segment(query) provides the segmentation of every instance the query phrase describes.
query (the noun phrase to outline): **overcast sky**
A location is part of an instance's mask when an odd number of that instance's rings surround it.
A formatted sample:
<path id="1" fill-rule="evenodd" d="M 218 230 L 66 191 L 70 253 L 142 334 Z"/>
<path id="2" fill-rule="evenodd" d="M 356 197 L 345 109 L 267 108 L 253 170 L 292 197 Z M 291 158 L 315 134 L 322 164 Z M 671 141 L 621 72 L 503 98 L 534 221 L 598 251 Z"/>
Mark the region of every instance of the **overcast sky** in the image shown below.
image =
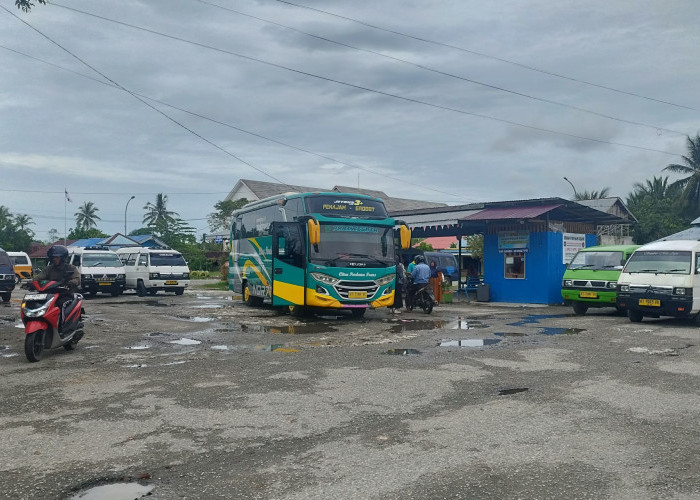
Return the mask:
<path id="1" fill-rule="evenodd" d="M 62 0 L 21 13 L 11 0 L 0 0 L 0 177 L 0 205 L 33 218 L 38 239 L 47 239 L 51 227 L 64 234 L 64 210 L 71 229 L 77 208 L 86 200 L 95 203 L 102 219 L 98 227 L 108 234 L 123 230 L 126 202 L 134 195 L 127 212 L 128 231 L 142 226 L 143 206 L 160 192 L 168 195 L 168 206 L 202 233 L 209 232 L 205 218 L 241 178 L 330 188 L 338 184 L 382 190 L 391 196 L 454 203 L 574 196 L 565 175 L 579 191 L 610 188 L 611 195 L 626 198 L 636 182 L 645 182 L 686 153 L 686 136 L 700 132 L 699 93 L 700 1 L 626 0 L 495 1 L 443 0 L 355 0 L 349 1 L 279 0 Z M 73 203 L 64 203 L 64 189 L 68 190 Z"/>

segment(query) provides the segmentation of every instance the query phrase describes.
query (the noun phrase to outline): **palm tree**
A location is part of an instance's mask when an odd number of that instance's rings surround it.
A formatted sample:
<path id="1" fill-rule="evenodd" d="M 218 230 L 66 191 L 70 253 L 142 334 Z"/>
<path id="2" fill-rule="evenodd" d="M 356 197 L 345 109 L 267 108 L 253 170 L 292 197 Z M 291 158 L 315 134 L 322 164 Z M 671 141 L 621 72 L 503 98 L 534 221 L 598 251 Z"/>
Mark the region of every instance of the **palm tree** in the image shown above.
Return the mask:
<path id="1" fill-rule="evenodd" d="M 11 221 L 12 217 L 12 215 L 8 208 L 3 205 L 0 205 L 0 227 L 4 226 L 7 223 Z"/>
<path id="2" fill-rule="evenodd" d="M 14 223 L 17 229 L 18 230 L 26 233 L 33 238 L 35 234 L 28 226 L 35 224 L 31 217 L 25 214 L 19 214 L 14 217 Z"/>
<path id="3" fill-rule="evenodd" d="M 675 197 L 675 192 L 678 188 L 668 184 L 668 176 L 666 177 L 654 177 L 650 180 L 647 179 L 644 184 L 637 182 L 633 185 L 634 191 L 628 195 L 627 201 L 627 205 L 638 203 L 645 198 L 651 198 L 659 200 Z"/>
<path id="4" fill-rule="evenodd" d="M 681 199 L 684 206 L 691 216 L 696 216 L 700 205 L 700 134 L 697 134 L 695 138 L 687 137 L 688 156 L 681 156 L 685 164 L 669 164 L 664 170 L 676 173 L 687 175 L 687 177 L 678 180 L 671 184 L 672 187 L 677 187 L 682 189 Z"/>
<path id="5" fill-rule="evenodd" d="M 606 187 L 598 191 L 593 191 L 589 192 L 585 190 L 581 192 L 576 192 L 574 199 L 576 201 L 589 200 L 607 198 L 609 195 L 610 187 Z"/>
<path id="6" fill-rule="evenodd" d="M 150 227 L 167 227 L 176 223 L 177 218 L 179 218 L 179 213 L 167 210 L 167 203 L 168 199 L 166 194 L 158 193 L 156 197 L 155 203 L 147 202 L 143 208 L 146 212 L 143 219 L 143 223 Z"/>
<path id="7" fill-rule="evenodd" d="M 91 202 L 84 202 L 83 204 L 74 215 L 76 218 L 76 227 L 83 230 L 87 230 L 92 228 L 96 228 L 96 221 L 101 220 L 97 213 L 100 210 Z"/>

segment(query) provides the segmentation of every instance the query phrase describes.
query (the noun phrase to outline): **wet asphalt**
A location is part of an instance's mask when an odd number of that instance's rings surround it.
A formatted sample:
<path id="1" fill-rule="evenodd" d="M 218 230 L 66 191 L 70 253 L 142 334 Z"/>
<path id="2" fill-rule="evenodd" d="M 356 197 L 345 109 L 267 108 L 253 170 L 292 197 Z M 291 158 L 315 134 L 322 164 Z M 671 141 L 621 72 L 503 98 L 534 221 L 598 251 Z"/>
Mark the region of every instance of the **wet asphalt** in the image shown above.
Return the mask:
<path id="1" fill-rule="evenodd" d="M 74 352 L 48 351 L 40 363 L 29 363 L 24 356 L 18 290 L 9 304 L 0 304 L 0 498 L 72 498 L 95 487 L 111 487 L 93 498 L 189 498 L 332 499 L 481 498 L 506 499 L 588 498 L 643 499 L 700 497 L 700 430 L 700 329 L 681 319 L 650 319 L 634 324 L 611 309 L 591 310 L 583 317 L 562 306 L 529 306 L 468 302 L 439 305 L 430 316 L 418 311 L 393 315 L 385 310 L 370 311 L 361 321 L 344 315 L 298 318 L 267 308 L 248 308 L 230 293 L 193 288 L 182 295 L 99 297 L 86 300 L 85 336 Z"/>

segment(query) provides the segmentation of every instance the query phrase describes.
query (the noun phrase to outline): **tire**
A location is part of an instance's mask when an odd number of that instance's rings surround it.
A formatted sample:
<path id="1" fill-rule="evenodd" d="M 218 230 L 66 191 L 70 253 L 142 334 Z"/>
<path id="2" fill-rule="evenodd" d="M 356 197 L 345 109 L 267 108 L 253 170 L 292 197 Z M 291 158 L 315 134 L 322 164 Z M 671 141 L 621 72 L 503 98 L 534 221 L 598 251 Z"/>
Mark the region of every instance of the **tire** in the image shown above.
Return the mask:
<path id="1" fill-rule="evenodd" d="M 584 303 L 580 302 L 574 302 L 573 305 L 573 310 L 576 315 L 585 315 L 588 309 L 588 305 Z"/>
<path id="2" fill-rule="evenodd" d="M 367 309 L 366 308 L 363 308 L 359 309 L 351 309 L 351 313 L 353 318 L 361 318 L 364 316 Z"/>
<path id="3" fill-rule="evenodd" d="M 426 314 L 430 314 L 432 312 L 434 305 L 433 301 L 428 298 L 427 299 L 425 302 L 425 306 L 424 304 L 422 308 Z"/>
<path id="4" fill-rule="evenodd" d="M 306 307 L 297 305 L 288 306 L 288 307 L 290 315 L 294 316 L 295 317 L 306 317 L 310 315 L 310 312 Z"/>
<path id="5" fill-rule="evenodd" d="M 631 322 L 637 323 L 642 321 L 644 316 L 642 312 L 636 310 L 628 309 L 627 313 L 628 317 Z"/>
<path id="6" fill-rule="evenodd" d="M 143 282 L 144 281 L 138 281 L 136 288 L 137 295 L 140 297 L 144 297 L 147 293 L 147 290 Z"/>
<path id="7" fill-rule="evenodd" d="M 246 305 L 250 307 L 254 307 L 256 304 L 254 299 L 255 299 L 250 290 L 250 288 L 248 282 L 246 282 L 243 286 L 243 290 L 242 299 Z"/>
<path id="8" fill-rule="evenodd" d="M 157 290 L 155 289 L 148 289 L 148 294 L 152 296 L 155 296 L 157 294 Z"/>
<path id="9" fill-rule="evenodd" d="M 25 343 L 25 354 L 29 362 L 36 362 L 40 361 L 44 348 L 44 344 L 45 330 L 40 330 L 27 335 L 26 334 Z"/>
<path id="10" fill-rule="evenodd" d="M 184 291 L 184 288 L 178 288 L 176 289 L 175 290 L 175 295 L 179 296 L 183 295 Z"/>
<path id="11" fill-rule="evenodd" d="M 5 292 L 7 293 L 0 294 L 1 297 L 4 302 L 9 302 L 11 298 L 11 292 Z"/>

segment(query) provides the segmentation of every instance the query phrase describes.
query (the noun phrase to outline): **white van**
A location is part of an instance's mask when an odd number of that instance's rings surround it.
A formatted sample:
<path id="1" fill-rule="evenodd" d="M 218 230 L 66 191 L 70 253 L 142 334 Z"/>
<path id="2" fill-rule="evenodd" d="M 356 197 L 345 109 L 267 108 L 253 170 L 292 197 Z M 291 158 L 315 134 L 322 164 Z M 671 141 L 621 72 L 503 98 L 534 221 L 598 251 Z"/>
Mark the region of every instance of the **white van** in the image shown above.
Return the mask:
<path id="1" fill-rule="evenodd" d="M 116 252 L 101 246 L 91 247 L 68 247 L 69 254 L 68 261 L 79 269 L 81 276 L 80 291 L 95 296 L 98 292 L 107 293 L 116 296 L 122 294 L 125 288 L 125 269 Z"/>
<path id="2" fill-rule="evenodd" d="M 700 240 L 670 240 L 650 243 L 642 246 L 635 251 L 625 265 L 617 281 L 617 305 L 627 309 L 630 322 L 640 322 L 645 316 L 657 318 L 661 316 L 690 317 L 700 326 L 700 250 Z"/>
<path id="3" fill-rule="evenodd" d="M 136 289 L 139 296 L 143 296 L 147 293 L 154 295 L 160 290 L 168 292 L 173 292 L 177 295 L 182 295 L 189 284 L 190 271 L 186 262 L 182 255 L 177 251 L 170 249 L 139 247 L 125 247 L 116 251 L 124 264 L 126 272 L 126 289 Z"/>
<path id="4" fill-rule="evenodd" d="M 15 283 L 18 284 L 23 279 L 31 279 L 33 275 L 32 263 L 28 254 L 24 252 L 20 252 L 8 251 L 7 253 L 13 264 L 15 275 Z"/>

